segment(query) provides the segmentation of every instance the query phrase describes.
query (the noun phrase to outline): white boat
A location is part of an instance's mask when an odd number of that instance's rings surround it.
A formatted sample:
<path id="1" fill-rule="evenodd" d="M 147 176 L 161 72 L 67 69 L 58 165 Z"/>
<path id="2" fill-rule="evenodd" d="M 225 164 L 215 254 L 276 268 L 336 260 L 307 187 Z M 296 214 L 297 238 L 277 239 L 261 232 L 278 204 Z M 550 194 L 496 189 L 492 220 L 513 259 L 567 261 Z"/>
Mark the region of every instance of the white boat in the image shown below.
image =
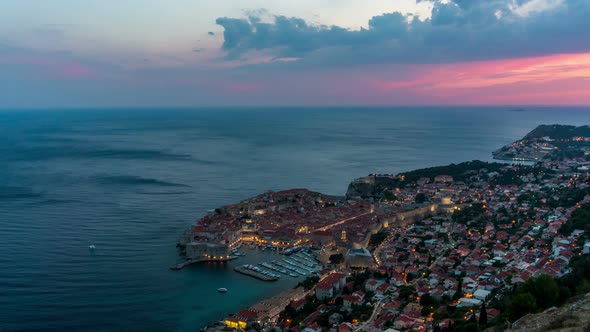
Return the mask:
<path id="1" fill-rule="evenodd" d="M 228 291 L 226 288 L 218 288 L 217 291 L 221 293 L 224 293 Z"/>
<path id="2" fill-rule="evenodd" d="M 89 249 L 93 250 L 96 249 L 95 245 L 91 244 L 90 246 L 89 244 Z"/>

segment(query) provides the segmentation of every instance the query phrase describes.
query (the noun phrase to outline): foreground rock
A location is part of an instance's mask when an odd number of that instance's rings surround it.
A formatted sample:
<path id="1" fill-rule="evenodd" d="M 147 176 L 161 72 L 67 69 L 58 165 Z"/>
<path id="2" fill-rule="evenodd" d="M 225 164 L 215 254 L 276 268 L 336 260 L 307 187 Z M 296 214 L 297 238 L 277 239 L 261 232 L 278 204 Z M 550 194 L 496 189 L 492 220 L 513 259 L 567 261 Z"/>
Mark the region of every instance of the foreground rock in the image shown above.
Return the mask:
<path id="1" fill-rule="evenodd" d="M 567 304 L 560 308 L 551 308 L 542 313 L 536 314 L 530 314 L 525 316 L 513 323 L 510 331 L 519 332 L 549 331 L 570 332 L 581 332 L 590 331 L 590 292 L 581 299 L 571 303 Z"/>

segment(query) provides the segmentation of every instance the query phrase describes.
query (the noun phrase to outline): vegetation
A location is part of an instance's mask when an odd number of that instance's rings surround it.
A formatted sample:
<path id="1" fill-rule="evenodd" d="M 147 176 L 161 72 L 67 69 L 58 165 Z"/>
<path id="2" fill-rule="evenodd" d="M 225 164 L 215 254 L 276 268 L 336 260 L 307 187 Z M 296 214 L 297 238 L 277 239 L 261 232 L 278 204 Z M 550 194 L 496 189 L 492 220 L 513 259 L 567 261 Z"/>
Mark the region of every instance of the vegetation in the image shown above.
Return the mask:
<path id="1" fill-rule="evenodd" d="M 498 176 L 494 177 L 489 180 L 489 185 L 500 185 L 504 186 L 509 185 L 521 185 L 524 181 L 520 178 L 526 175 L 531 174 L 536 177 L 554 173 L 552 170 L 549 170 L 541 166 L 520 166 L 517 168 L 511 168 L 500 172 Z"/>
<path id="2" fill-rule="evenodd" d="M 340 264 L 344 262 L 344 255 L 341 253 L 337 253 L 339 254 L 333 254 L 329 256 L 329 259 L 332 264 Z"/>
<path id="3" fill-rule="evenodd" d="M 479 321 L 479 325 L 483 327 L 487 326 L 488 320 L 487 315 L 486 306 L 485 302 L 483 302 L 480 310 Z"/>
<path id="4" fill-rule="evenodd" d="M 569 295 L 573 295 L 584 294 L 590 291 L 590 255 L 585 255 L 574 257 L 570 262 L 570 267 L 572 271 L 568 274 L 561 278 L 559 281 L 562 288 L 562 292 L 569 292 Z"/>
<path id="5" fill-rule="evenodd" d="M 527 134 L 523 139 L 529 139 L 547 137 L 558 140 L 563 139 L 569 139 L 573 137 L 580 136 L 590 137 L 590 126 L 582 126 L 578 127 L 570 125 L 559 125 L 555 124 L 553 125 L 540 125 Z"/>
<path id="6" fill-rule="evenodd" d="M 400 287 L 399 294 L 400 299 L 405 300 L 403 301 L 408 300 L 417 293 L 414 287 L 410 285 L 404 285 Z"/>
<path id="7" fill-rule="evenodd" d="M 415 203 L 420 204 L 424 203 L 426 200 L 426 195 L 423 193 L 418 193 L 415 198 Z"/>
<path id="8" fill-rule="evenodd" d="M 465 224 L 480 217 L 487 211 L 485 205 L 481 203 L 476 203 L 462 209 L 455 211 L 452 216 L 453 222 L 461 224 Z"/>
<path id="9" fill-rule="evenodd" d="M 381 200 L 392 202 L 394 202 L 398 200 L 398 197 L 392 192 L 394 191 L 388 190 L 384 190 L 383 195 L 383 199 Z"/>
<path id="10" fill-rule="evenodd" d="M 590 233 L 590 204 L 588 203 L 582 205 L 572 213 L 571 218 L 560 228 L 559 233 L 568 235 L 576 229 L 583 230 L 585 234 Z"/>
<path id="11" fill-rule="evenodd" d="M 296 287 L 295 285 L 295 288 L 302 286 L 307 290 L 313 289 L 312 288 L 319 282 L 320 278 L 317 276 L 312 276 L 308 277 L 304 280 L 298 283 Z"/>
<path id="12" fill-rule="evenodd" d="M 512 294 L 506 294 L 503 302 L 492 302 L 492 306 L 502 311 L 506 310 L 500 316 L 495 318 L 492 324 L 501 329 L 506 319 L 512 322 L 529 313 L 535 313 L 543 311 L 553 306 L 559 306 L 564 304 L 571 298 L 578 295 L 585 294 L 590 291 L 590 255 L 573 257 L 570 263 L 571 272 L 559 279 L 555 279 L 547 275 L 542 275 L 528 279 L 526 282 L 517 286 Z"/>
<path id="13" fill-rule="evenodd" d="M 573 206 L 577 203 L 581 201 L 586 195 L 590 194 L 590 188 L 583 189 L 577 188 L 562 188 L 564 189 L 554 190 L 549 193 L 555 198 L 548 201 L 547 205 L 552 208 L 561 207 L 569 208 Z"/>
<path id="14" fill-rule="evenodd" d="M 443 174 L 452 176 L 455 181 L 465 181 L 473 175 L 478 173 L 481 169 L 486 169 L 491 172 L 494 171 L 499 171 L 501 168 L 506 166 L 506 164 L 496 163 L 490 163 L 477 160 L 455 164 L 421 169 L 399 174 L 405 178 L 400 184 L 407 184 L 418 181 L 421 177 L 428 177 L 432 182 L 436 176 Z"/>
<path id="15" fill-rule="evenodd" d="M 452 298 L 454 300 L 458 300 L 463 297 L 462 285 L 460 281 L 458 284 L 458 286 Z"/>
<path id="16" fill-rule="evenodd" d="M 528 279 L 526 282 L 518 286 L 516 290 L 515 295 L 512 299 L 509 305 L 508 310 L 510 320 L 513 321 L 529 313 L 546 309 L 554 305 L 559 297 L 559 287 L 553 278 L 547 275 L 542 275 L 537 277 Z"/>
<path id="17" fill-rule="evenodd" d="M 285 309 L 279 314 L 279 321 L 289 322 L 289 326 L 296 326 L 297 323 L 302 321 L 306 317 L 315 311 L 316 311 L 317 307 L 322 304 L 322 303 L 315 298 L 315 296 L 307 296 L 305 304 L 301 310 L 297 311 L 291 305 L 287 305 Z"/>

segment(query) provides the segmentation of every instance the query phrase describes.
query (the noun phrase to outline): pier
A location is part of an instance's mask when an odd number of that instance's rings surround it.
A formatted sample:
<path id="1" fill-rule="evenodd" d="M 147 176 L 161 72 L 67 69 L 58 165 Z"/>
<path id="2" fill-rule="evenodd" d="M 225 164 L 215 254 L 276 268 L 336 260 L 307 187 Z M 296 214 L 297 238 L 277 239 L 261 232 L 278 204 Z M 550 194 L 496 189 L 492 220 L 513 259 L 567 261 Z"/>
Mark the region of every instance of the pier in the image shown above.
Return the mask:
<path id="1" fill-rule="evenodd" d="M 217 259 L 212 259 L 202 258 L 192 259 L 186 260 L 170 267 L 171 270 L 180 270 L 189 265 L 200 262 L 226 262 L 237 258 L 237 256 L 230 256 L 229 258 Z"/>
<path id="2" fill-rule="evenodd" d="M 254 277 L 260 280 L 267 281 L 274 281 L 278 280 L 278 278 L 266 275 L 253 270 L 242 267 L 235 267 L 234 270 L 239 273 Z"/>

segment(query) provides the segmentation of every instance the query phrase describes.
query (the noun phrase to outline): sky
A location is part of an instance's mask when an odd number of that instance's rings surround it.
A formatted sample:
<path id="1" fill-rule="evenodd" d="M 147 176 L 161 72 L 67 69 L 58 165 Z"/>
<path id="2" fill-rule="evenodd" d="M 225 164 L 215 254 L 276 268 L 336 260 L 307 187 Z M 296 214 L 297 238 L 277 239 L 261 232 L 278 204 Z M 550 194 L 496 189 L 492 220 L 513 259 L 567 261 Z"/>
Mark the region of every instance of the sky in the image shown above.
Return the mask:
<path id="1" fill-rule="evenodd" d="M 460 105 L 590 105 L 590 0 L 197 0 L 48 0 L 0 1 L 0 108 L 265 106 Z"/>

